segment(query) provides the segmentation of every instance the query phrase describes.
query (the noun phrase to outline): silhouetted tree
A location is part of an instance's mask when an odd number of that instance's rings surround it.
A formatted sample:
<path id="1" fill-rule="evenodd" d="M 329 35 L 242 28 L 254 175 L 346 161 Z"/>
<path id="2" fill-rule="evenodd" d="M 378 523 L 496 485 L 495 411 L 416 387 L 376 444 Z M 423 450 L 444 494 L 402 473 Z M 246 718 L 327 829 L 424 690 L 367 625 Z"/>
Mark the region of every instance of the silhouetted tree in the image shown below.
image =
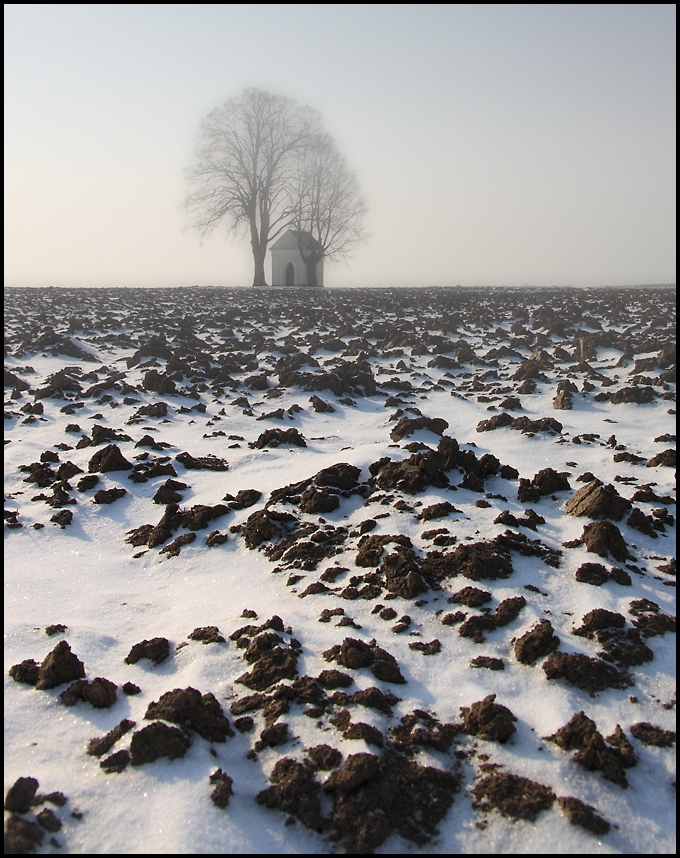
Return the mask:
<path id="1" fill-rule="evenodd" d="M 316 265 L 322 259 L 345 258 L 356 245 L 368 237 L 363 227 L 363 219 L 368 207 L 360 192 L 355 174 L 348 169 L 345 159 L 339 152 L 331 136 L 323 133 L 310 140 L 308 145 L 301 152 L 297 162 L 297 173 L 290 191 L 292 206 L 292 224 L 296 230 L 307 232 L 312 236 L 313 242 L 299 240 L 299 248 L 307 269 L 307 285 L 316 286 Z"/>
<path id="2" fill-rule="evenodd" d="M 359 195 L 355 177 L 349 171 L 330 137 L 323 132 L 319 112 L 287 97 L 277 96 L 255 88 L 248 88 L 208 115 L 200 124 L 193 161 L 186 174 L 191 189 L 184 201 L 184 207 L 189 214 L 189 225 L 205 238 L 222 222 L 229 232 L 249 232 L 254 262 L 254 286 L 266 285 L 265 261 L 268 245 L 288 227 L 306 231 L 315 237 L 313 257 L 306 261 L 310 285 L 316 283 L 316 264 L 321 257 L 341 257 L 364 236 L 360 222 L 367 207 Z"/>

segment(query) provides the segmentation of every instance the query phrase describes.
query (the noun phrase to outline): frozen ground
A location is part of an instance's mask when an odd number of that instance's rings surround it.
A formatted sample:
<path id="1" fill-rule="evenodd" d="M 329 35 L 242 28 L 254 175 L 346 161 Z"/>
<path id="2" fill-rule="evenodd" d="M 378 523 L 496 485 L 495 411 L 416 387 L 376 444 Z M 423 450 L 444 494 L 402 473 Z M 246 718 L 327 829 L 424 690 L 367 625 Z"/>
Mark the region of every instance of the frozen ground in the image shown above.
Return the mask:
<path id="1" fill-rule="evenodd" d="M 38 801 L 5 814 L 14 847 L 64 853 L 316 853 L 352 851 L 451 853 L 675 853 L 675 718 L 675 310 L 671 291 L 315 290 L 6 290 L 5 296 L 5 792 L 22 776 L 38 779 Z M 49 671 L 43 661 L 64 640 L 91 680 L 102 676 L 98 694 L 61 697 L 77 676 L 38 691 Z M 197 689 L 214 732 L 200 726 L 200 713 L 145 721 L 149 706 L 174 689 Z M 596 479 L 609 488 L 602 504 L 570 516 L 567 502 Z M 133 645 L 156 637 L 168 640 L 168 658 L 125 663 Z M 578 798 L 610 826 L 583 816 L 595 832 L 569 821 L 558 799 Z M 106 735 L 125 718 L 135 725 L 98 756 L 87 753 L 89 740 Z M 100 764 L 135 742 L 143 748 L 122 771 L 107 773 Z M 517 641 L 547 620 L 559 642 L 543 637 L 528 657 Z M 581 711 L 594 723 L 574 738 L 546 741 Z M 155 751 L 134 738 L 153 723 L 165 723 L 167 744 Z M 477 430 L 480 422 L 501 415 L 554 422 Z M 120 470 L 99 470 L 94 455 L 115 445 L 125 460 Z M 211 801 L 218 768 L 233 782 L 226 808 Z M 558 654 L 588 656 L 560 678 L 551 667 Z M 182 755 L 169 760 L 170 727 L 183 731 Z M 212 625 L 225 640 L 205 643 L 189 635 Z M 94 502 L 98 490 L 126 489 L 113 503 Z M 270 429 L 298 430 L 306 446 L 293 434 L 257 440 Z M 320 676 L 331 669 L 346 675 L 346 687 Z M 40 798 L 57 790 L 69 799 L 63 806 Z M 590 525 L 599 539 L 578 544 Z M 418 429 L 417 416 L 442 419 Z M 380 545 L 380 534 L 403 538 Z"/>

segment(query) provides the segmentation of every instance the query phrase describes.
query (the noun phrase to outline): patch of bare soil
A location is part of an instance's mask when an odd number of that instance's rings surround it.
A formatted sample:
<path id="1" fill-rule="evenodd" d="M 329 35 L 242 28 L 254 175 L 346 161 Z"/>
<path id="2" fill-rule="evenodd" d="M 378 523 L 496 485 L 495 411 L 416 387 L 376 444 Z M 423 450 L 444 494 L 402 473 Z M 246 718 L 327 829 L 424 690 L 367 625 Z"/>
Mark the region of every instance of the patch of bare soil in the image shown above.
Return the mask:
<path id="1" fill-rule="evenodd" d="M 84 664 L 71 652 L 70 645 L 65 641 L 60 641 L 57 645 L 46 657 L 40 666 L 32 659 L 26 660 L 10 668 L 9 675 L 16 681 L 33 685 L 39 690 L 51 689 L 63 683 L 85 678 Z"/>
<path id="2" fill-rule="evenodd" d="M 191 745 L 191 736 L 183 730 L 165 724 L 159 721 L 133 733 L 130 746 L 130 758 L 133 766 L 148 764 L 162 757 L 172 760 L 183 757 Z"/>
<path id="3" fill-rule="evenodd" d="M 556 650 L 559 646 L 559 638 L 554 634 L 554 630 L 549 620 L 540 620 L 536 625 L 517 640 L 514 649 L 517 660 L 522 664 L 533 665 L 539 659 Z"/>
<path id="4" fill-rule="evenodd" d="M 224 742 L 228 736 L 235 735 L 215 696 L 209 692 L 202 695 L 196 689 L 190 687 L 183 689 L 175 689 L 162 695 L 157 702 L 150 702 L 144 718 L 148 720 L 162 719 L 195 731 L 206 740 L 214 742 Z"/>
<path id="5" fill-rule="evenodd" d="M 167 638 L 157 637 L 148 640 L 144 640 L 134 645 L 125 659 L 126 664 L 135 664 L 144 657 L 157 665 L 166 660 L 170 654 L 170 646 Z"/>
<path id="6" fill-rule="evenodd" d="M 609 688 L 624 689 L 633 685 L 633 680 L 625 673 L 613 666 L 601 660 L 580 654 L 568 654 L 560 652 L 552 652 L 542 666 L 548 680 L 563 678 L 572 686 L 586 690 L 592 697 L 597 692 Z"/>
<path id="7" fill-rule="evenodd" d="M 483 811 L 497 809 L 501 814 L 514 820 L 525 820 L 534 821 L 540 812 L 551 807 L 556 797 L 551 789 L 527 778 L 505 773 L 496 773 L 483 778 L 472 790 L 476 808 Z"/>
<path id="8" fill-rule="evenodd" d="M 573 716 L 571 720 L 553 735 L 545 737 L 547 741 L 553 742 L 564 750 L 576 749 L 573 760 L 588 771 L 601 770 L 605 778 L 624 788 L 629 787 L 624 769 L 635 765 L 636 759 L 632 747 L 619 727 L 614 735 L 605 742 L 604 737 L 597 731 L 596 724 L 581 711 Z"/>
<path id="9" fill-rule="evenodd" d="M 578 799 L 573 797 L 558 797 L 558 802 L 563 812 L 571 824 L 581 827 L 598 836 L 604 836 L 610 829 L 610 824 L 598 814 L 594 808 Z"/>
<path id="10" fill-rule="evenodd" d="M 504 745 L 516 730 L 514 723 L 517 719 L 507 707 L 496 703 L 496 694 L 491 694 L 469 707 L 461 707 L 461 714 L 463 718 L 463 732 L 477 736 L 488 741 L 497 741 Z"/>
<path id="11" fill-rule="evenodd" d="M 676 733 L 650 724 L 646 722 L 640 722 L 630 726 L 631 734 L 639 741 L 646 745 L 661 747 L 670 747 L 676 743 Z"/>
<path id="12" fill-rule="evenodd" d="M 323 785 L 315 779 L 314 768 L 289 758 L 282 759 L 275 766 L 271 776 L 272 785 L 257 796 L 258 803 L 287 812 L 313 830 L 326 833 L 349 853 L 373 852 L 394 832 L 422 847 L 436 832 L 436 827 L 448 810 L 459 787 L 459 779 L 452 773 L 420 765 L 394 750 L 388 750 L 381 756 L 365 753 L 351 754 L 340 768 L 335 767 Z M 322 816 L 321 792 L 329 793 L 333 801 L 330 815 Z"/>

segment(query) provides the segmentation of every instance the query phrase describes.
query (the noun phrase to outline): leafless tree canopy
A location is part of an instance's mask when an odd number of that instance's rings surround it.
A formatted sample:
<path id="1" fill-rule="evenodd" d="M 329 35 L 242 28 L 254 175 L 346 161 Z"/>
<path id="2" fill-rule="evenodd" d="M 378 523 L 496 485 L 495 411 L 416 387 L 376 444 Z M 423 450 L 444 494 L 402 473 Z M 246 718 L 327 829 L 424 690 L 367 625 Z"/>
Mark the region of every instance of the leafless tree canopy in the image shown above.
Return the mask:
<path id="1" fill-rule="evenodd" d="M 307 268 L 307 281 L 309 285 L 316 285 L 316 264 L 322 258 L 345 258 L 357 244 L 367 238 L 363 225 L 363 218 L 367 210 L 367 205 L 360 193 L 356 176 L 351 172 L 330 135 L 323 133 L 315 137 L 302 152 L 297 164 L 297 174 L 291 189 L 290 198 L 293 204 L 292 221 L 295 228 L 310 233 L 315 240 L 314 250 L 303 255 Z"/>
<path id="2" fill-rule="evenodd" d="M 367 206 L 359 193 L 357 182 L 329 135 L 323 132 L 320 113 L 287 97 L 273 95 L 250 87 L 208 115 L 200 125 L 193 162 L 186 174 L 191 188 L 183 204 L 189 215 L 189 225 L 205 238 L 221 223 L 231 232 L 249 233 L 254 262 L 254 286 L 266 285 L 264 266 L 267 248 L 288 227 L 311 233 L 315 240 L 315 254 L 306 260 L 310 285 L 315 283 L 316 262 L 321 258 L 346 256 L 351 248 L 366 237 L 361 224 Z"/>

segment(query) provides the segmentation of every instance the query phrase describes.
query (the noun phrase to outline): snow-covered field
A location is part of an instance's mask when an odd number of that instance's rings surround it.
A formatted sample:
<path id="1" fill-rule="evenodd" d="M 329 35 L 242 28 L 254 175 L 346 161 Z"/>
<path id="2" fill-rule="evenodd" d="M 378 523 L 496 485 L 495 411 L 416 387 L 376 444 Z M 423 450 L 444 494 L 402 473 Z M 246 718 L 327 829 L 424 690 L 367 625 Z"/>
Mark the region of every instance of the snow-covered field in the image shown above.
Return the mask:
<path id="1" fill-rule="evenodd" d="M 450 853 L 675 853 L 675 441 L 675 310 L 672 290 L 194 290 L 5 290 L 5 793 L 23 777 L 6 801 L 6 850 L 72 853 L 315 853 L 351 851 Z"/>

